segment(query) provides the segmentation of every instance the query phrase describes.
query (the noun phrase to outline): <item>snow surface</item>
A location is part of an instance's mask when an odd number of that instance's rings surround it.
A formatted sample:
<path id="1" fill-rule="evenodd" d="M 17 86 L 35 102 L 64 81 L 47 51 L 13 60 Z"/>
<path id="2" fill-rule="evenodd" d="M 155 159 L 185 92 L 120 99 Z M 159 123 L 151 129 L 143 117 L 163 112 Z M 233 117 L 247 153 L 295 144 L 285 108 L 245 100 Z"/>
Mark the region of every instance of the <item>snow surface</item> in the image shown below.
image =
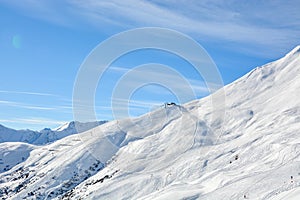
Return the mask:
<path id="1" fill-rule="evenodd" d="M 300 124 L 300 47 L 298 47 L 281 59 L 257 68 L 224 88 L 226 95 L 226 117 L 222 124 L 222 119 L 213 117 L 219 110 L 212 107 L 211 96 L 190 102 L 181 106 L 177 105 L 159 109 L 134 119 L 127 119 L 109 122 L 79 134 L 73 134 L 46 145 L 34 145 L 17 142 L 1 143 L 0 172 L 0 198 L 5 199 L 149 199 L 200 199 L 205 200 L 258 199 L 300 199 L 300 140 L 299 136 Z M 15 152 L 23 152 L 17 155 L 7 156 Z M 7 162 L 12 164 L 4 171 Z M 7 161 L 13 157 L 21 159 Z"/>

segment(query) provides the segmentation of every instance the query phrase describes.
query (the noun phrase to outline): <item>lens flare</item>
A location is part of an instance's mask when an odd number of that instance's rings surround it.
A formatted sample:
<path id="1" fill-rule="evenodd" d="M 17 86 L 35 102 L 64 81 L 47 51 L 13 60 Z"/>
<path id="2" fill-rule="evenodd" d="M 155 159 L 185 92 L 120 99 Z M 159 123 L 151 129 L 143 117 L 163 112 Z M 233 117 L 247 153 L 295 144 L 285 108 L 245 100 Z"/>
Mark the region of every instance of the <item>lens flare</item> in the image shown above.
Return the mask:
<path id="1" fill-rule="evenodd" d="M 21 48 L 21 36 L 19 35 L 14 35 L 12 39 L 12 44 L 14 48 L 19 49 Z"/>

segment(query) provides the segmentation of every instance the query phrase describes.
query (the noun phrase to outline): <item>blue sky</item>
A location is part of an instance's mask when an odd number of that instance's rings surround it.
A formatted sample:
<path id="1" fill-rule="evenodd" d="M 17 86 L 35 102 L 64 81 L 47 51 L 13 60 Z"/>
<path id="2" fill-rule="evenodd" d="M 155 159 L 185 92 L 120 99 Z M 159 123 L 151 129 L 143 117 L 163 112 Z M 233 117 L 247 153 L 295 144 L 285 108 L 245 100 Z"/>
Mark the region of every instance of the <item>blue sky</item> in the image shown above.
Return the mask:
<path id="1" fill-rule="evenodd" d="M 73 86 L 78 69 L 91 50 L 104 40 L 115 34 L 129 29 L 153 26 L 174 29 L 190 36 L 202 45 L 213 59 L 218 67 L 225 84 L 232 82 L 254 68 L 281 57 L 295 46 L 300 44 L 300 2 L 272 0 L 263 1 L 229 0 L 200 1 L 196 0 L 166 0 L 162 1 L 154 0 L 145 1 L 137 0 L 112 0 L 108 1 L 82 0 L 48 0 L 43 1 L 29 0 L 18 1 L 14 0 L 0 0 L 0 124 L 19 129 L 29 128 L 37 130 L 47 127 L 56 127 L 62 123 L 73 120 L 72 109 L 72 98 Z M 113 119 L 110 108 L 112 88 L 125 72 L 138 65 L 154 62 L 171 66 L 189 80 L 199 98 L 208 94 L 202 79 L 195 76 L 191 66 L 185 61 L 171 54 L 156 50 L 145 50 L 128 54 L 115 61 L 107 72 L 105 77 L 98 86 L 96 97 L 96 105 L 97 116 L 99 120 Z M 130 102 L 130 115 L 135 116 L 142 114 L 159 106 L 166 101 L 178 101 L 167 89 L 153 85 L 142 88 L 134 93 Z"/>

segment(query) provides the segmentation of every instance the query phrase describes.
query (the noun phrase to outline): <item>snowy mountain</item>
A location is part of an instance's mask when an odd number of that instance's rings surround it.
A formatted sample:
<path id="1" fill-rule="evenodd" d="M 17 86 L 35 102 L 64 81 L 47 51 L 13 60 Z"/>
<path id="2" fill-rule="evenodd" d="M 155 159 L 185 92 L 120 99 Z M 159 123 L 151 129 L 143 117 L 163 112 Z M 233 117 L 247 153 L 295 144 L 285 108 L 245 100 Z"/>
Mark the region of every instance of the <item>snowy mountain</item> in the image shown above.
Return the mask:
<path id="1" fill-rule="evenodd" d="M 257 68 L 224 88 L 226 95 L 226 113 L 224 122 L 218 116 L 219 110 L 211 105 L 211 96 L 182 105 L 174 105 L 159 109 L 134 119 L 126 119 L 109 122 L 84 132 L 68 136 L 47 145 L 36 145 L 9 142 L 1 144 L 2 156 L 0 160 L 0 196 L 4 199 L 152 199 L 200 199 L 205 200 L 230 199 L 300 199 L 300 141 L 299 137 L 300 121 L 300 45 L 284 57 L 276 61 Z M 20 162 L 8 167 L 5 158 L 15 152 L 18 147 L 23 153 L 8 158 L 22 157 Z"/>
<path id="2" fill-rule="evenodd" d="M 72 121 L 61 126 L 53 130 L 46 128 L 40 131 L 24 130 L 16 130 L 5 127 L 0 125 L 0 173 L 9 170 L 29 157 L 31 151 L 35 149 L 35 145 L 43 145 L 48 144 L 55 141 L 63 138 L 67 136 L 83 132 L 105 123 L 108 121 L 86 122 L 76 122 Z"/>
<path id="3" fill-rule="evenodd" d="M 41 145 L 56 141 L 67 136 L 74 134 L 83 132 L 100 125 L 107 122 L 107 121 L 85 122 L 77 122 L 74 121 L 67 123 L 53 130 L 46 128 L 40 131 L 24 130 L 16 130 L 8 128 L 4 126 L 0 125 L 0 143 L 7 142 L 20 142 L 38 145 Z"/>
<path id="4" fill-rule="evenodd" d="M 35 141 L 40 135 L 38 132 L 29 130 L 16 130 L 8 128 L 0 124 L 0 143 L 5 142 L 22 142 L 31 143 Z"/>

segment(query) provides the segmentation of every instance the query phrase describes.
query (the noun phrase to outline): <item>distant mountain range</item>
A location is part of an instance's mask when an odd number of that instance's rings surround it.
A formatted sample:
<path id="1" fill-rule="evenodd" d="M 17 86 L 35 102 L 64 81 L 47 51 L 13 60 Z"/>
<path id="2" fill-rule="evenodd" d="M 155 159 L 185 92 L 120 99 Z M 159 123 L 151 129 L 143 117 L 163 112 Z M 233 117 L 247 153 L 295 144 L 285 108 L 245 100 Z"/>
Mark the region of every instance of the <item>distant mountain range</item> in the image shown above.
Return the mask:
<path id="1" fill-rule="evenodd" d="M 96 127 L 107 122 L 107 121 L 85 122 L 77 122 L 73 121 L 68 123 L 67 123 L 53 130 L 46 128 L 40 131 L 24 130 L 16 130 L 0 125 L 0 143 L 7 142 L 22 142 L 30 144 L 39 145 L 41 145 L 56 141 L 70 135 L 83 132 L 95 127 Z"/>

